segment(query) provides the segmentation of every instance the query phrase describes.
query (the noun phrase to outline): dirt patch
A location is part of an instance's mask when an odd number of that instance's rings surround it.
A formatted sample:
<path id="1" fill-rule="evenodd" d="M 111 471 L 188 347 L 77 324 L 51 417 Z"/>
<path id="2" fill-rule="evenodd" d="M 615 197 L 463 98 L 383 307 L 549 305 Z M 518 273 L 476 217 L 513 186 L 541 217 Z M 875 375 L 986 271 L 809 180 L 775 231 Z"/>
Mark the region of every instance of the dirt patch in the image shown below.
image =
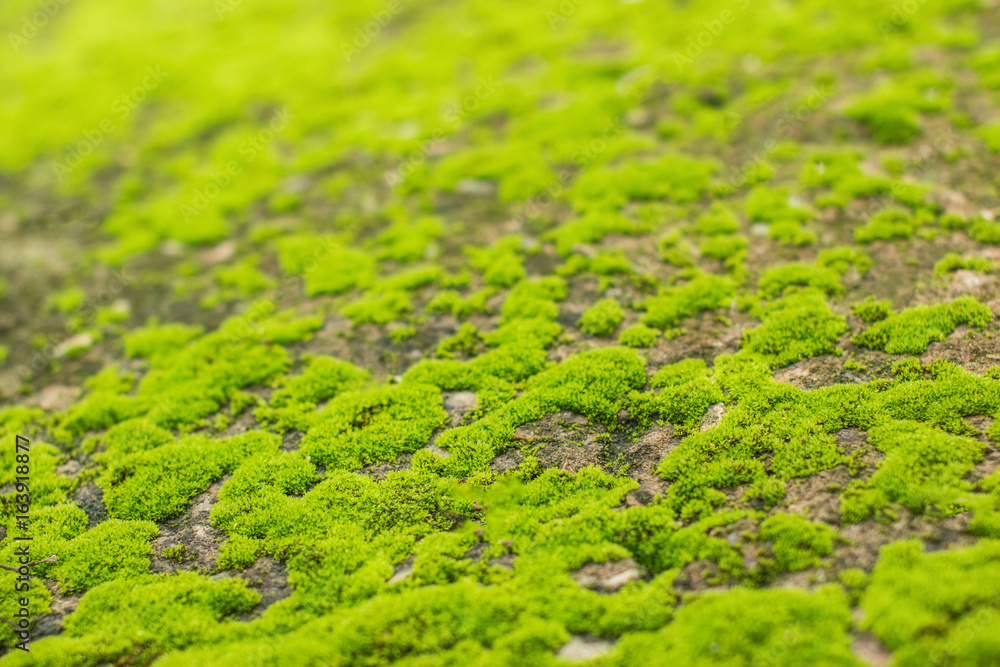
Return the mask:
<path id="1" fill-rule="evenodd" d="M 160 535 L 151 542 L 154 552 L 152 558 L 151 573 L 168 573 L 176 571 L 194 571 L 209 572 L 215 569 L 220 546 L 226 539 L 225 533 L 210 524 L 210 513 L 213 505 L 217 502 L 218 494 L 228 476 L 213 483 L 207 490 L 195 497 L 189 509 L 182 515 L 160 525 Z M 178 547 L 184 547 L 177 558 L 166 558 L 163 554 L 166 549 Z"/>

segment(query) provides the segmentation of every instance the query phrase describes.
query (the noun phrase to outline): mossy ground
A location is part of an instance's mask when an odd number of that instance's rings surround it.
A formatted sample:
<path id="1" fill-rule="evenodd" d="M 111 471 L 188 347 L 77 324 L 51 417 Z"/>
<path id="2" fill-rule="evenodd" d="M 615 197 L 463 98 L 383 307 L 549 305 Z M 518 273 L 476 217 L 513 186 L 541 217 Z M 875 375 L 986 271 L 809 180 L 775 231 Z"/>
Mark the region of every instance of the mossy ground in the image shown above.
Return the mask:
<path id="1" fill-rule="evenodd" d="M 15 535 L 31 534 L 33 556 L 58 558 L 32 567 L 32 652 L 9 651 L 0 665 L 746 665 L 1000 665 L 1000 197 L 1000 5 L 956 0 L 901 3 L 715 1 L 693 3 L 289 2 L 11 2 L 0 6 L 6 53 L 0 75 L 0 400 L 0 563 L 14 564 Z M 31 521 L 25 529 L 16 521 L 15 434 L 31 437 Z M 14 573 L 0 570 L 0 617 L 15 613 Z"/>

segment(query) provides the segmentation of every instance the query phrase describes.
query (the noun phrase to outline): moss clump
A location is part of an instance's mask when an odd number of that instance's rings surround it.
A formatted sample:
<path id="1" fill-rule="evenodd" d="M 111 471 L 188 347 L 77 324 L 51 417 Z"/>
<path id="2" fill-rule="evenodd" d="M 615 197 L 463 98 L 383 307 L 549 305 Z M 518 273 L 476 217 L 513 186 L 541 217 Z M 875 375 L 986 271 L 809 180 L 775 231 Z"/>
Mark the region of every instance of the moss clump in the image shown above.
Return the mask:
<path id="1" fill-rule="evenodd" d="M 836 342 L 847 329 L 846 320 L 834 314 L 821 294 L 810 290 L 792 294 L 765 307 L 761 326 L 744 332 L 744 350 L 764 356 L 772 367 L 784 366 L 799 360 L 834 351 Z"/>
<path id="2" fill-rule="evenodd" d="M 624 311 L 616 299 L 601 299 L 585 311 L 578 323 L 578 327 L 584 332 L 594 336 L 603 337 L 611 336 L 624 319 Z"/>
<path id="3" fill-rule="evenodd" d="M 217 566 L 219 570 L 245 569 L 251 566 L 257 561 L 263 550 L 263 541 L 241 535 L 232 535 L 222 546 L 217 561 Z"/>
<path id="4" fill-rule="evenodd" d="M 441 406 L 441 396 L 437 387 L 407 382 L 403 384 L 365 391 L 352 391 L 337 396 L 317 416 L 301 444 L 301 450 L 317 463 L 336 469 L 355 470 L 369 463 L 394 460 L 401 453 L 412 452 L 426 444 L 434 430 L 445 423 L 447 415 Z"/>
<path id="5" fill-rule="evenodd" d="M 931 342 L 944 340 L 960 323 L 982 328 L 991 321 L 993 316 L 989 308 L 970 297 L 963 297 L 954 301 L 931 306 L 915 306 L 881 320 L 853 338 L 855 344 L 870 348 L 883 350 L 891 354 L 918 354 L 924 352 Z"/>
<path id="6" fill-rule="evenodd" d="M 810 521 L 798 515 L 777 512 L 762 523 L 758 533 L 758 538 L 771 543 L 771 547 L 774 555 L 774 565 L 781 571 L 798 571 L 819 565 L 822 557 L 832 554 L 836 532 L 827 525 Z"/>
<path id="7" fill-rule="evenodd" d="M 150 450 L 117 456 L 108 460 L 107 467 L 99 482 L 105 492 L 104 499 L 109 515 L 115 518 L 161 521 L 181 513 L 193 497 L 226 472 L 233 470 L 241 460 L 252 453 L 276 451 L 281 442 L 277 435 L 256 431 L 225 440 L 212 440 L 202 436 L 195 436 Z"/>
<path id="8" fill-rule="evenodd" d="M 879 300 L 869 295 L 865 300 L 853 303 L 851 307 L 852 314 L 867 323 L 872 323 L 881 321 L 894 314 L 890 300 Z"/>
<path id="9" fill-rule="evenodd" d="M 163 325 L 159 326 L 154 324 L 127 334 L 124 338 L 125 342 L 126 354 L 131 357 L 140 357 L 148 359 L 160 358 L 183 347 L 202 333 L 203 329 L 199 326 L 190 326 L 178 324 Z"/>
<path id="10" fill-rule="evenodd" d="M 652 416 L 659 415 L 663 420 L 687 430 L 692 430 L 702 419 L 711 404 L 722 402 L 724 398 L 718 386 L 708 378 L 708 369 L 701 359 L 689 359 L 660 368 L 650 381 L 650 387 L 663 389 L 657 393 L 633 393 L 630 397 L 629 411 L 642 423 L 648 423 Z"/>
<path id="11" fill-rule="evenodd" d="M 997 270 L 997 266 L 989 259 L 982 257 L 963 258 L 962 256 L 954 253 L 950 253 L 946 255 L 934 265 L 934 275 L 942 277 L 958 270 L 967 270 L 987 273 L 992 272 Z"/>
<path id="12" fill-rule="evenodd" d="M 456 351 L 468 357 L 473 357 L 480 348 L 482 342 L 482 338 L 477 328 L 471 324 L 465 322 L 455 334 L 441 341 L 438 346 L 436 352 L 437 357 L 445 359 L 455 358 Z"/>
<path id="13" fill-rule="evenodd" d="M 180 572 L 173 575 L 146 575 L 134 578 L 109 581 L 90 590 L 81 600 L 75 612 L 66 617 L 63 634 L 32 644 L 29 661 L 17 656 L 13 664 L 59 665 L 112 663 L 127 659 L 145 663 L 154 660 L 166 651 L 176 650 L 202 642 L 208 633 L 217 632 L 220 621 L 228 617 L 249 612 L 261 599 L 238 578 L 215 581 L 192 573 Z"/>
<path id="14" fill-rule="evenodd" d="M 854 239 L 860 243 L 869 243 L 876 240 L 907 239 L 911 238 L 919 224 L 910 214 L 901 209 L 886 209 L 875 214 L 863 225 L 856 228 L 854 232 Z"/>
<path id="15" fill-rule="evenodd" d="M 279 258 L 284 272 L 304 277 L 306 294 L 310 296 L 325 294 L 341 294 L 351 289 L 371 285 L 375 276 L 375 260 L 371 255 L 359 250 L 346 247 L 335 239 L 328 237 L 318 237 L 301 235 L 281 239 L 278 243 Z"/>
<path id="16" fill-rule="evenodd" d="M 668 628 L 657 634 L 641 634 L 624 638 L 613 655 L 605 664 L 617 666 L 644 664 L 687 665 L 694 667 L 708 667 L 721 664 L 734 665 L 776 664 L 789 665 L 818 664 L 841 667 L 861 667 L 862 663 L 851 652 L 850 613 L 847 598 L 838 587 L 829 586 L 812 593 L 788 590 L 748 590 L 736 588 L 725 594 L 710 593 L 681 608 Z"/>
<path id="17" fill-rule="evenodd" d="M 680 203 L 694 201 L 707 189 L 710 176 L 716 172 L 717 167 L 713 162 L 677 155 L 667 155 L 656 161 L 647 163 L 631 162 L 619 167 L 600 166 L 589 170 L 577 178 L 572 187 L 571 200 L 578 210 L 600 207 L 604 209 L 623 206 L 632 200 L 668 199 Z"/>
<path id="18" fill-rule="evenodd" d="M 643 306 L 647 311 L 642 320 L 643 324 L 663 329 L 676 325 L 684 319 L 698 313 L 717 309 L 728 305 L 735 292 L 736 286 L 731 279 L 710 274 L 699 274 L 684 285 L 662 289 L 659 295 L 647 299 Z"/>
<path id="19" fill-rule="evenodd" d="M 924 553 L 919 541 L 898 542 L 884 547 L 861 602 L 866 613 L 864 624 L 894 653 L 896 664 L 910 666 L 947 663 L 983 666 L 1000 662 L 1000 601 L 1000 541 L 985 540 L 969 548 Z"/>
<path id="20" fill-rule="evenodd" d="M 85 591 L 112 580 L 118 581 L 147 573 L 150 566 L 149 555 L 153 552 L 148 540 L 159 534 L 159 529 L 151 521 L 122 521 L 111 519 L 72 539 L 66 544 L 55 575 L 59 581 L 61 590 L 67 593 Z"/>
<path id="21" fill-rule="evenodd" d="M 650 327 L 643 324 L 636 324 L 623 330 L 619 337 L 618 342 L 623 345 L 634 348 L 645 348 L 654 346 L 661 333 L 661 330 Z"/>
<path id="22" fill-rule="evenodd" d="M 700 250 L 702 255 L 723 261 L 739 255 L 745 251 L 749 244 L 745 238 L 738 236 L 727 236 L 718 235 L 709 238 L 703 241 L 700 246 Z"/>
<path id="23" fill-rule="evenodd" d="M 406 292 L 401 290 L 393 290 L 380 294 L 371 294 L 345 305 L 341 310 L 342 314 L 351 320 L 354 326 L 367 323 L 383 325 L 401 318 L 412 310 L 412 304 Z"/>
<path id="24" fill-rule="evenodd" d="M 727 235 L 739 231 L 740 225 L 736 215 L 729 209 L 720 203 L 716 202 L 702 215 L 697 219 L 694 230 L 698 233 L 708 235 Z"/>
<path id="25" fill-rule="evenodd" d="M 233 288 L 237 295 L 247 297 L 277 286 L 277 280 L 258 269 L 259 256 L 251 254 L 232 266 L 220 268 L 214 272 L 214 279 L 220 286 Z"/>
<path id="26" fill-rule="evenodd" d="M 107 431 L 101 440 L 104 447 L 104 457 L 111 459 L 137 452 L 153 449 L 172 441 L 174 436 L 168 431 L 158 427 L 150 420 L 143 418 L 137 418 L 121 422 Z"/>
<path id="27" fill-rule="evenodd" d="M 282 387 L 275 391 L 268 405 L 257 409 L 255 416 L 262 424 L 273 425 L 278 431 L 283 432 L 293 429 L 306 430 L 317 405 L 344 391 L 356 388 L 368 377 L 368 373 L 346 362 L 330 357 L 315 357 L 309 361 L 308 365 L 302 374 L 288 378 Z"/>
<path id="28" fill-rule="evenodd" d="M 844 289 L 840 279 L 840 273 L 834 269 L 814 266 L 802 263 L 795 263 L 771 268 L 764 272 L 758 284 L 760 296 L 766 299 L 770 299 L 780 296 L 790 289 L 812 288 L 830 294 L 841 294 Z"/>
<path id="29" fill-rule="evenodd" d="M 983 446 L 971 438 L 949 434 L 929 426 L 911 421 L 903 421 L 871 429 L 869 433 L 869 442 L 887 456 L 869 481 L 853 483 L 844 496 L 842 513 L 846 521 L 860 521 L 889 507 L 891 503 L 899 503 L 914 512 L 932 511 L 941 515 L 948 515 L 967 509 L 962 497 L 971 487 L 962 480 L 982 457 Z"/>

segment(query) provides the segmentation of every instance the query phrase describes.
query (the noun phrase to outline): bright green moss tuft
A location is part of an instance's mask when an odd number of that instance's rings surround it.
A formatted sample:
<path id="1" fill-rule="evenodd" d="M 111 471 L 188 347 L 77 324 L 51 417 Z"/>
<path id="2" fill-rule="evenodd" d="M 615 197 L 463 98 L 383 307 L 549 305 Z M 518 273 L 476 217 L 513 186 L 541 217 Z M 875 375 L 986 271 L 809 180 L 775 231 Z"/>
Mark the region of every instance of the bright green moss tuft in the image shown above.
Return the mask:
<path id="1" fill-rule="evenodd" d="M 838 272 L 830 268 L 819 267 L 801 263 L 795 263 L 771 268 L 764 272 L 758 284 L 760 296 L 766 299 L 770 299 L 784 294 L 791 288 L 812 288 L 833 295 L 842 293 L 844 289 Z"/>
<path id="2" fill-rule="evenodd" d="M 203 330 L 200 326 L 188 326 L 179 324 L 159 325 L 154 324 L 125 335 L 126 354 L 131 357 L 140 357 L 150 359 L 168 354 L 179 349 L 201 334 Z"/>
<path id="3" fill-rule="evenodd" d="M 110 459 L 99 483 L 105 492 L 104 499 L 109 515 L 115 518 L 160 521 L 173 517 L 182 512 L 193 497 L 226 472 L 231 471 L 244 458 L 252 453 L 276 451 L 280 443 L 278 436 L 260 431 L 254 431 L 225 440 L 211 440 L 203 436 L 194 436 L 175 443 Z"/>
<path id="4" fill-rule="evenodd" d="M 263 550 L 263 543 L 257 539 L 245 537 L 237 534 L 230 537 L 221 547 L 217 561 L 217 566 L 219 570 L 245 569 L 251 566 L 257 561 Z"/>
<path id="5" fill-rule="evenodd" d="M 838 587 L 823 587 L 814 593 L 789 590 L 750 590 L 735 588 L 725 594 L 710 593 L 679 609 L 673 622 L 658 634 L 640 634 L 623 638 L 613 656 L 603 663 L 613 667 L 644 664 L 683 665 L 693 667 L 709 667 L 717 665 L 825 665 L 831 667 L 861 667 L 863 663 L 851 651 L 850 612 L 847 599 Z"/>
<path id="6" fill-rule="evenodd" d="M 212 580 L 193 573 L 181 572 L 173 575 L 151 575 L 110 581 L 91 590 L 82 598 L 76 610 L 65 619 L 63 634 L 32 643 L 29 660 L 22 662 L 19 655 L 12 664 L 30 664 L 51 667 L 69 664 L 105 664 L 128 660 L 144 663 L 153 661 L 166 652 L 197 644 L 218 632 L 222 619 L 251 611 L 261 598 L 240 579 Z"/>
<path id="7" fill-rule="evenodd" d="M 894 314 L 890 300 L 879 300 L 869 295 L 865 300 L 854 303 L 851 307 L 852 313 L 857 317 L 865 322 L 870 323 L 881 321 Z"/>
<path id="8" fill-rule="evenodd" d="M 948 274 L 958 270 L 967 270 L 988 273 L 998 270 L 996 264 L 992 261 L 984 257 L 978 257 L 964 258 L 960 255 L 954 253 L 950 253 L 946 255 L 934 265 L 934 275 L 939 276 L 947 276 Z"/>
<path id="9" fill-rule="evenodd" d="M 647 312 L 643 317 L 643 324 L 663 329 L 677 324 L 686 318 L 702 312 L 725 307 L 734 295 L 736 287 L 732 280 L 711 274 L 699 274 L 686 284 L 662 290 L 659 295 L 647 299 L 644 305 Z"/>
<path id="10" fill-rule="evenodd" d="M 368 377 L 368 373 L 346 362 L 330 357 L 316 357 L 311 360 L 302 374 L 288 378 L 284 385 L 274 393 L 268 405 L 258 408 L 255 414 L 260 423 L 272 425 L 281 432 L 293 429 L 306 430 L 312 414 L 318 404 L 344 391 L 356 388 Z"/>
<path id="11" fill-rule="evenodd" d="M 619 337 L 618 342 L 623 345 L 635 348 L 644 348 L 654 346 L 661 333 L 660 330 L 649 327 L 643 324 L 636 324 L 623 330 Z"/>
<path id="12" fill-rule="evenodd" d="M 845 520 L 854 522 L 862 520 L 889 507 L 891 503 L 899 503 L 914 512 L 933 512 L 940 515 L 949 515 L 966 509 L 963 496 L 970 486 L 962 480 L 982 457 L 982 445 L 969 437 L 951 435 L 918 422 L 903 421 L 871 429 L 868 441 L 887 456 L 869 481 L 853 483 L 844 496 L 842 510 Z"/>
<path id="13" fill-rule="evenodd" d="M 385 293 L 368 295 L 345 305 L 342 309 L 343 315 L 351 320 L 354 326 L 367 323 L 382 325 L 401 318 L 412 310 L 412 305 L 406 291 L 394 290 Z"/>
<path id="14" fill-rule="evenodd" d="M 331 468 L 346 470 L 356 470 L 369 463 L 394 460 L 401 453 L 412 452 L 426 444 L 434 430 L 443 425 L 447 417 L 441 405 L 441 396 L 437 387 L 409 382 L 400 385 L 365 391 L 348 392 L 335 397 L 317 416 L 301 444 L 301 450 L 316 462 Z"/>
<path id="15" fill-rule="evenodd" d="M 759 539 L 770 542 L 774 556 L 774 563 L 779 571 L 797 571 L 819 565 L 822 557 L 832 554 L 836 532 L 827 525 L 810 521 L 798 515 L 777 512 L 762 523 L 758 533 Z"/>
<path id="16" fill-rule="evenodd" d="M 714 203 L 696 222 L 695 229 L 698 233 L 708 235 L 722 235 L 731 234 L 738 231 L 740 227 L 739 222 L 734 213 L 720 203 Z"/>
<path id="17" fill-rule="evenodd" d="M 156 448 L 173 440 L 172 434 L 168 431 L 158 427 L 148 419 L 140 418 L 121 422 L 107 431 L 102 440 L 105 449 L 104 456 L 109 459 Z"/>
<path id="18" fill-rule="evenodd" d="M 864 624 L 895 654 L 896 663 L 902 667 L 948 663 L 981 666 L 997 664 L 1000 657 L 1000 542 L 985 540 L 972 547 L 924 553 L 919 541 L 898 542 L 884 547 L 861 603 L 866 613 Z"/>
<path id="19" fill-rule="evenodd" d="M 930 306 L 914 306 L 874 324 L 853 339 L 855 344 L 875 349 L 880 349 L 892 354 L 918 354 L 924 352 L 931 342 L 944 340 L 960 323 L 982 328 L 991 321 L 993 316 L 988 307 L 967 296 L 951 302 Z"/>
<path id="20" fill-rule="evenodd" d="M 765 307 L 762 325 L 744 333 L 744 350 L 764 356 L 773 367 L 781 367 L 796 361 L 818 355 L 833 352 L 841 334 L 847 330 L 845 319 L 833 313 L 821 294 L 811 290 L 792 294 Z"/>
<path id="21" fill-rule="evenodd" d="M 578 323 L 578 327 L 584 332 L 594 336 L 603 337 L 611 336 L 624 319 L 624 312 L 617 300 L 608 298 L 598 301 L 585 311 Z"/>
<path id="22" fill-rule="evenodd" d="M 111 519 L 67 542 L 55 574 L 62 591 L 68 593 L 86 591 L 108 581 L 118 581 L 148 573 L 150 565 L 149 556 L 153 551 L 148 541 L 159 534 L 159 529 L 151 521 L 122 521 Z"/>
<path id="23" fill-rule="evenodd" d="M 856 228 L 854 232 L 854 239 L 860 243 L 869 243 L 876 240 L 907 239 L 911 238 L 919 223 L 908 213 L 901 209 L 885 209 L 875 214 L 863 225 Z"/>
<path id="24" fill-rule="evenodd" d="M 664 366 L 659 369 L 650 381 L 650 387 L 657 388 L 681 385 L 708 375 L 708 369 L 703 359 L 687 359 L 676 363 Z"/>
<path id="25" fill-rule="evenodd" d="M 305 293 L 310 296 L 325 294 L 340 294 L 354 288 L 366 287 L 375 279 L 375 259 L 362 251 L 345 247 L 330 237 L 294 236 L 283 239 L 278 242 L 279 256 L 283 270 L 287 273 L 302 276 L 305 281 Z"/>

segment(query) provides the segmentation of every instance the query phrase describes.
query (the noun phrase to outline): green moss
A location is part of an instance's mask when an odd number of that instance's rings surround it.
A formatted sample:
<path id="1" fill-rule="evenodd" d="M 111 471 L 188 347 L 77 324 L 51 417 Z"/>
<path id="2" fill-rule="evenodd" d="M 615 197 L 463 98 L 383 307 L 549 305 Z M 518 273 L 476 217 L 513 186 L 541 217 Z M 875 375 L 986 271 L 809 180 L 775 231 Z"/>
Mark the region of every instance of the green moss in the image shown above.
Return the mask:
<path id="1" fill-rule="evenodd" d="M 578 245 L 593 243 L 601 241 L 610 234 L 639 235 L 650 231 L 650 224 L 630 219 L 618 213 L 606 210 L 589 211 L 578 217 L 572 218 L 546 235 L 546 238 L 555 242 L 557 253 L 564 257 L 569 256 Z"/>
<path id="2" fill-rule="evenodd" d="M 791 288 L 812 288 L 825 293 L 834 295 L 842 293 L 844 289 L 840 279 L 840 274 L 834 269 L 814 266 L 802 263 L 795 263 L 771 268 L 764 272 L 758 284 L 760 296 L 766 299 L 771 299 L 784 294 Z"/>
<path id="3" fill-rule="evenodd" d="M 98 483 L 104 490 L 104 501 L 110 516 L 115 518 L 160 521 L 176 516 L 184 510 L 192 498 L 225 473 L 233 470 L 240 460 L 252 453 L 276 451 L 281 439 L 275 435 L 256 431 L 224 440 L 211 440 L 203 436 L 195 436 L 150 450 L 121 455 L 108 460 L 107 467 Z"/>
<path id="4" fill-rule="evenodd" d="M 578 323 L 578 327 L 584 332 L 594 336 L 603 337 L 611 336 L 624 319 L 624 311 L 616 299 L 600 299 L 584 312 Z"/>
<path id="5" fill-rule="evenodd" d="M 890 209 L 880 211 L 872 216 L 864 225 L 855 228 L 854 239 L 860 243 L 869 243 L 876 240 L 889 240 L 897 238 L 908 239 L 912 237 L 918 225 L 917 221 L 908 213 L 901 209 Z"/>
<path id="6" fill-rule="evenodd" d="M 578 177 L 572 186 L 571 199 L 577 210 L 599 207 L 610 208 L 624 205 L 631 200 L 649 200 L 665 198 L 678 203 L 694 201 L 707 189 L 709 178 L 718 169 L 713 162 L 677 155 L 667 155 L 656 161 L 645 163 L 634 162 L 618 167 L 601 166 L 590 169 Z"/>
<path id="7" fill-rule="evenodd" d="M 126 350 L 126 354 L 131 357 L 140 357 L 148 359 L 161 358 L 184 347 L 188 343 L 199 336 L 203 330 L 201 326 L 188 326 L 179 324 L 159 325 L 154 323 L 144 328 L 136 330 L 124 337 Z"/>
<path id="8" fill-rule="evenodd" d="M 891 301 L 886 299 L 882 300 L 877 299 L 870 295 L 865 300 L 856 302 L 851 306 L 851 310 L 854 315 L 865 322 L 870 323 L 881 321 L 894 314 Z"/>
<path id="9" fill-rule="evenodd" d="M 738 220 L 733 212 L 720 203 L 714 203 L 696 222 L 695 229 L 698 233 L 708 235 L 726 235 L 739 231 L 740 226 Z"/>
<path id="10" fill-rule="evenodd" d="M 773 367 L 784 366 L 796 361 L 814 356 L 833 352 L 839 337 L 848 329 L 844 318 L 834 314 L 820 293 L 810 290 L 792 294 L 765 307 L 761 326 L 744 332 L 744 350 L 764 356 Z"/>
<path id="11" fill-rule="evenodd" d="M 855 344 L 875 349 L 880 349 L 892 354 L 918 354 L 924 352 L 931 342 L 944 340 L 960 323 L 982 328 L 992 320 L 992 314 L 988 307 L 978 302 L 972 297 L 963 297 L 952 302 L 929 306 L 914 306 L 874 324 L 853 339 Z"/>
<path id="12" fill-rule="evenodd" d="M 407 382 L 403 385 L 386 387 L 372 390 L 347 392 L 336 397 L 317 416 L 301 444 L 301 450 L 316 462 L 330 468 L 354 471 L 366 464 L 394 460 L 400 453 L 411 452 L 427 444 L 434 430 L 444 424 L 447 416 L 441 406 L 441 397 L 437 387 Z"/>
<path id="13" fill-rule="evenodd" d="M 335 239 L 328 237 L 294 236 L 279 240 L 277 245 L 282 268 L 287 273 L 303 277 L 305 284 L 305 293 L 310 296 L 325 294 L 341 294 L 354 288 L 365 287 L 373 282 L 375 274 L 375 261 L 371 256 L 361 251 L 344 246 Z"/>
<path id="14" fill-rule="evenodd" d="M 257 561 L 263 550 L 263 543 L 259 540 L 238 535 L 233 535 L 221 547 L 217 561 L 217 565 L 220 570 L 245 569 L 251 566 Z"/>
<path id="15" fill-rule="evenodd" d="M 842 275 L 847 273 L 852 265 L 861 276 L 865 275 L 872 267 L 874 263 L 866 254 L 855 248 L 847 246 L 839 246 L 821 250 L 818 254 L 816 262 L 817 266 L 831 268 Z"/>
<path id="16" fill-rule="evenodd" d="M 624 638 L 606 665 L 662 664 L 704 667 L 723 664 L 732 665 L 778 664 L 787 665 L 821 664 L 830 666 L 859 667 L 863 664 L 851 651 L 850 614 L 846 598 L 837 587 L 825 587 L 812 594 L 788 590 L 768 590 L 754 591 L 737 588 L 725 594 L 710 593 L 681 608 L 669 628 L 657 634 L 641 634 Z"/>
<path id="17" fill-rule="evenodd" d="M 275 287 L 278 283 L 274 278 L 262 272 L 258 267 L 259 257 L 251 254 L 234 265 L 217 269 L 213 274 L 216 282 L 221 286 L 234 288 L 240 296 L 251 296 L 265 290 Z"/>
<path id="18" fill-rule="evenodd" d="M 737 236 L 730 236 L 718 235 L 707 239 L 701 243 L 700 250 L 702 255 L 716 259 L 725 260 L 743 252 L 748 247 L 748 243 L 745 238 Z"/>
<path id="19" fill-rule="evenodd" d="M 367 323 L 382 325 L 401 318 L 412 310 L 412 305 L 405 291 L 396 290 L 376 295 L 369 295 L 345 305 L 342 309 L 343 315 L 351 320 L 354 326 Z"/>
<path id="20" fill-rule="evenodd" d="M 948 274 L 958 270 L 967 270 L 987 273 L 996 271 L 997 267 L 994 262 L 984 257 L 978 257 L 964 258 L 960 255 L 954 253 L 950 253 L 946 255 L 934 265 L 934 275 L 939 276 L 947 276 Z"/>
<path id="21" fill-rule="evenodd" d="M 676 325 L 686 318 L 702 312 L 718 309 L 727 305 L 735 293 L 735 285 L 730 279 L 710 274 L 699 274 L 690 280 L 687 284 L 663 289 L 657 296 L 647 299 L 643 306 L 647 312 L 642 318 L 643 324 L 663 329 Z"/>
<path id="22" fill-rule="evenodd" d="M 776 513 L 762 523 L 758 533 L 758 538 L 771 543 L 771 547 L 774 555 L 774 565 L 781 571 L 798 571 L 819 565 L 822 557 L 832 554 L 836 532 L 827 525 L 810 521 L 798 515 L 782 513 Z"/>
<path id="23" fill-rule="evenodd" d="M 262 424 L 273 425 L 278 431 L 283 432 L 293 429 L 306 430 L 317 405 L 344 391 L 357 388 L 368 376 L 367 372 L 348 363 L 331 357 L 315 357 L 309 361 L 308 365 L 302 374 L 288 378 L 282 387 L 275 391 L 268 405 L 259 407 L 254 415 Z"/>
<path id="24" fill-rule="evenodd" d="M 81 600 L 76 610 L 65 619 L 63 634 L 32 643 L 30 652 L 14 658 L 14 664 L 32 664 L 53 667 L 70 663 L 97 664 L 127 660 L 150 662 L 169 650 L 176 650 L 202 642 L 217 630 L 220 621 L 228 617 L 249 612 L 260 600 L 260 596 L 239 579 L 215 581 L 192 573 L 182 572 L 173 575 L 150 575 L 110 581 L 89 591 Z"/>
<path id="25" fill-rule="evenodd" d="M 59 582 L 61 590 L 68 593 L 86 591 L 108 581 L 118 581 L 148 573 L 150 565 L 149 556 L 152 552 L 149 540 L 159 534 L 159 529 L 151 521 L 122 521 L 110 519 L 66 543 L 55 576 Z"/>
<path id="26" fill-rule="evenodd" d="M 988 665 L 1000 660 L 1000 648 L 996 640 L 1000 622 L 1000 543 L 989 539 L 969 548 L 924 553 L 918 541 L 901 542 L 884 547 L 861 603 L 866 612 L 864 623 L 895 655 L 896 663 L 905 667 L 948 662 L 971 665 Z"/>
<path id="27" fill-rule="evenodd" d="M 635 348 L 644 348 L 654 346 L 660 335 L 660 330 L 649 327 L 643 324 L 636 324 L 623 330 L 619 337 L 618 342 L 623 345 Z"/>
<path id="28" fill-rule="evenodd" d="M 124 421 L 119 423 L 107 431 L 101 441 L 104 446 L 104 458 L 113 459 L 134 453 L 153 449 L 172 441 L 174 436 L 168 431 L 158 427 L 148 419 L 138 418 Z"/>
<path id="29" fill-rule="evenodd" d="M 454 358 L 456 351 L 464 355 L 470 357 L 474 356 L 479 349 L 482 339 L 477 328 L 469 323 L 464 323 L 455 334 L 441 341 L 438 346 L 436 352 L 436 356 L 440 358 L 447 359 Z"/>
<path id="30" fill-rule="evenodd" d="M 887 456 L 869 481 L 854 483 L 845 494 L 842 506 L 842 514 L 847 521 L 860 521 L 889 507 L 891 503 L 899 503 L 914 512 L 932 512 L 946 516 L 966 509 L 963 496 L 970 486 L 962 480 L 982 457 L 982 446 L 971 438 L 952 435 L 916 422 L 904 421 L 879 427 L 869 431 L 869 442 Z"/>
<path id="31" fill-rule="evenodd" d="M 687 359 L 679 362 L 661 367 L 650 380 L 650 387 L 658 388 L 681 385 L 694 380 L 708 376 L 708 370 L 704 361 L 700 359 Z"/>

